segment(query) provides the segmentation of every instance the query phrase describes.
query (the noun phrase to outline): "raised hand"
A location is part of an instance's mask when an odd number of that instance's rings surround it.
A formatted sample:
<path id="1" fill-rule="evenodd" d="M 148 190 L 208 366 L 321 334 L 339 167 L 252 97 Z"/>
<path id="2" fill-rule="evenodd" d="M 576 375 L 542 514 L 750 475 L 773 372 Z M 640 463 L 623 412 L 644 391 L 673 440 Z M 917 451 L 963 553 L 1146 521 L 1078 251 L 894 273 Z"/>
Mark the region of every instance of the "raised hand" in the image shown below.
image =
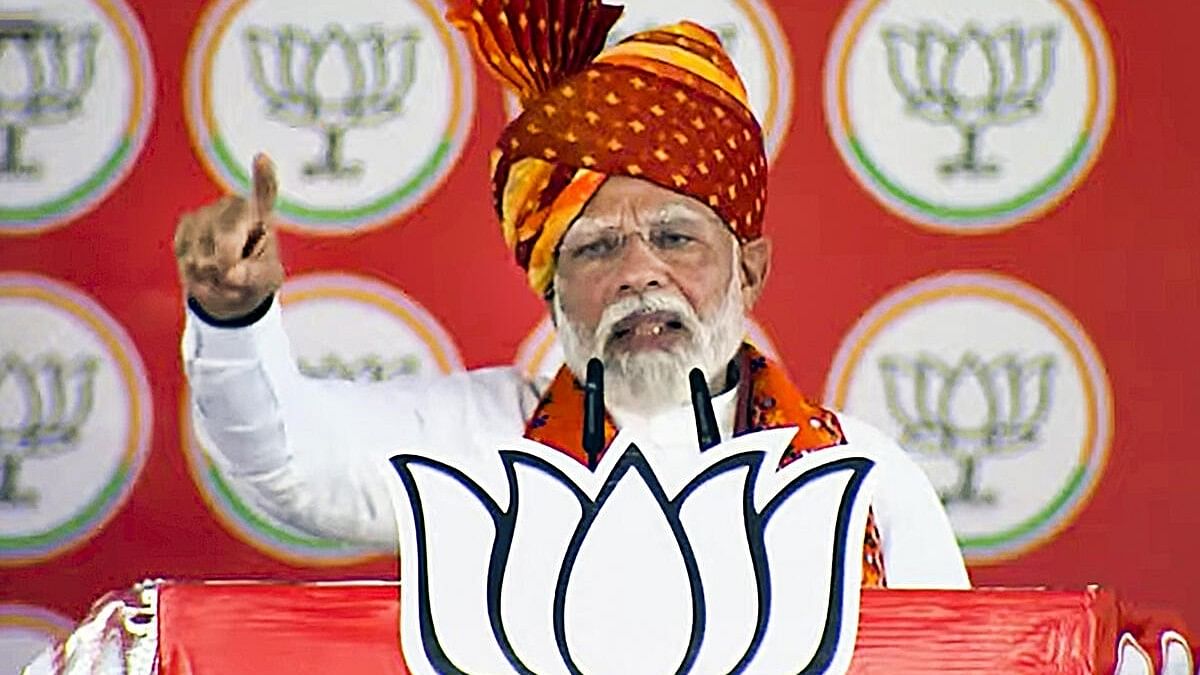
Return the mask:
<path id="1" fill-rule="evenodd" d="M 250 200 L 240 196 L 227 196 L 181 216 L 176 229 L 174 246 L 181 282 L 188 296 L 194 299 L 206 313 L 219 319 L 234 319 L 249 314 L 281 286 L 284 275 L 275 228 L 272 223 L 273 211 L 278 192 L 278 184 L 273 164 L 265 154 L 258 154 L 253 161 L 253 190 Z"/>

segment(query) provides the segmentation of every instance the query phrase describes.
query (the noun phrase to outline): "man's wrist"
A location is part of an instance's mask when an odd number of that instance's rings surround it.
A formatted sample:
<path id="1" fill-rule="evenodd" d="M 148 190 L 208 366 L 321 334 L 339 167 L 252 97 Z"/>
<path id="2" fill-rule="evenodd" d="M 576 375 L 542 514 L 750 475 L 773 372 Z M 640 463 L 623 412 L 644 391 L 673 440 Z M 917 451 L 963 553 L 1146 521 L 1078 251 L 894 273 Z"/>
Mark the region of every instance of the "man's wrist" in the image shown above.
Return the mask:
<path id="1" fill-rule="evenodd" d="M 273 304 L 274 294 L 272 293 L 254 309 L 242 316 L 222 319 L 209 314 L 193 297 L 189 296 L 186 301 L 188 308 L 204 323 L 215 328 L 245 328 L 256 323 L 269 312 Z"/>

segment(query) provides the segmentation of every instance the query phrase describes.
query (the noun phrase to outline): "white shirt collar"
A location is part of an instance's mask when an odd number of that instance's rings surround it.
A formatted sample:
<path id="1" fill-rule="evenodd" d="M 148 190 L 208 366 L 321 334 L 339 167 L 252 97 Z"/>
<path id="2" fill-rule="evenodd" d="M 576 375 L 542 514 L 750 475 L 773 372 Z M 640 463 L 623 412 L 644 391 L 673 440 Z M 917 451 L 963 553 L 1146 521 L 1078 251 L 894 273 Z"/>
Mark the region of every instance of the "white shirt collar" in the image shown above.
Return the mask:
<path id="1" fill-rule="evenodd" d="M 670 409 L 648 417 L 635 412 L 610 408 L 608 412 L 619 430 L 633 433 L 640 443 L 655 446 L 642 448 L 643 452 L 664 451 L 674 454 L 681 453 L 699 453 L 699 445 L 694 412 L 690 404 Z M 712 403 L 722 440 L 727 440 L 733 436 L 739 388 L 735 386 L 713 398 Z"/>

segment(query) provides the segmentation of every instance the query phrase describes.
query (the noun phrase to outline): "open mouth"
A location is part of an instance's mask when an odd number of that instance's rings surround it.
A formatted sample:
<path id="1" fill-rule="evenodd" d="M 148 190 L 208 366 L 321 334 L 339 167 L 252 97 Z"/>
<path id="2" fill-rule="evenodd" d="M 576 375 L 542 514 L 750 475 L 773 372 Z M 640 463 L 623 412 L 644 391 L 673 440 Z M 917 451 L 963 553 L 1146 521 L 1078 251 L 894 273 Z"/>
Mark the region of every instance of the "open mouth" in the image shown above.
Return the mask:
<path id="1" fill-rule="evenodd" d="M 636 313 L 622 319 L 614 325 L 608 343 L 609 347 L 623 344 L 635 346 L 649 346 L 659 344 L 685 334 L 687 330 L 682 320 L 673 312 L 659 310 L 655 311 Z"/>

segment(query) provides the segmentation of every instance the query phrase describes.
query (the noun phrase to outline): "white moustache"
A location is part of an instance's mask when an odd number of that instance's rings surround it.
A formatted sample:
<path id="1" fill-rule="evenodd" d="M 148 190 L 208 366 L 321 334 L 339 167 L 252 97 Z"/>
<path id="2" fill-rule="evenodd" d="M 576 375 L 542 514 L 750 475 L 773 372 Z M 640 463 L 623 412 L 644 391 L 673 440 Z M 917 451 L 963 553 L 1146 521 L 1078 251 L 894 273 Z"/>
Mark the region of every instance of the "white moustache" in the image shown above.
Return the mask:
<path id="1" fill-rule="evenodd" d="M 641 314 L 653 312 L 667 312 L 673 315 L 691 335 L 695 335 L 701 324 L 699 317 L 689 303 L 680 295 L 664 290 L 658 290 L 635 296 L 626 296 L 609 305 L 604 311 L 595 331 L 596 344 L 607 346 L 614 336 L 616 326 L 623 321 Z"/>

